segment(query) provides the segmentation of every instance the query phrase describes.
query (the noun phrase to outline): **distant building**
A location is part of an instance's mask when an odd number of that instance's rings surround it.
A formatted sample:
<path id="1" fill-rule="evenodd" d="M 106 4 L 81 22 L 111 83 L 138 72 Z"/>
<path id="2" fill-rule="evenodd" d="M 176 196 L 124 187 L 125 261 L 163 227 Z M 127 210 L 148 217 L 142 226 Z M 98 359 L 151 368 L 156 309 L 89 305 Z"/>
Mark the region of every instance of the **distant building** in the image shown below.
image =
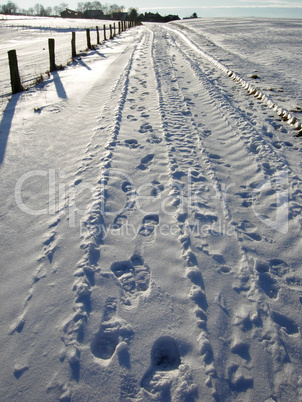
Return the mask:
<path id="1" fill-rule="evenodd" d="M 83 14 L 80 12 L 74 11 L 66 8 L 66 10 L 64 10 L 64 11 L 60 13 L 62 18 L 83 18 Z"/>
<path id="2" fill-rule="evenodd" d="M 102 10 L 86 10 L 84 13 L 84 18 L 95 19 L 102 19 L 104 18 L 104 14 Z"/>
<path id="3" fill-rule="evenodd" d="M 116 12 L 112 13 L 112 19 L 115 20 L 126 20 L 128 17 L 128 13 L 126 12 Z"/>

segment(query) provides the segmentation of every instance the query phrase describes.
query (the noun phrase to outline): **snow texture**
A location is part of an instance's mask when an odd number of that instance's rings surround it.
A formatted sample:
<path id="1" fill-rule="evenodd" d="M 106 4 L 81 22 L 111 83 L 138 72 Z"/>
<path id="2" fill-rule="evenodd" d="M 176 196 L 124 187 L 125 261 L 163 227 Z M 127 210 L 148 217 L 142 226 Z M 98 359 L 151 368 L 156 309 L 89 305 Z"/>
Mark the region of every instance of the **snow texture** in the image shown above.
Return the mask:
<path id="1" fill-rule="evenodd" d="M 301 237 L 302 188 L 300 118 L 302 109 L 300 64 L 301 20 L 228 19 L 201 19 L 169 24 L 149 24 L 126 31 L 83 55 L 62 71 L 53 73 L 41 83 L 7 99 L 2 97 L 2 113 L 0 126 L 1 214 L 1 359 L 1 400 L 42 401 L 296 401 L 302 398 L 301 310 L 302 298 Z M 1 23 L 2 50 L 9 48 L 4 39 L 17 32 L 19 44 L 38 74 L 46 71 L 38 50 L 33 48 L 37 20 L 27 19 L 28 28 L 16 28 L 21 21 Z M 1 68 L 2 95 L 7 92 L 5 72 Z M 53 19 L 43 19 L 43 26 L 53 26 Z"/>

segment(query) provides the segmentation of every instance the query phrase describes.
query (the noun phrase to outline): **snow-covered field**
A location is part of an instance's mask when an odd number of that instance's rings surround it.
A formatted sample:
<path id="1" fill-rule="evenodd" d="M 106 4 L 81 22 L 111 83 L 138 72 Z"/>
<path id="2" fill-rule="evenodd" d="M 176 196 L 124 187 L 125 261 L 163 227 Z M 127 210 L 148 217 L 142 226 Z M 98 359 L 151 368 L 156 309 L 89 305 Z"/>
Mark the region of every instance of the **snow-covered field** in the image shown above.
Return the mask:
<path id="1" fill-rule="evenodd" d="M 297 401 L 302 399 L 302 369 L 301 314 L 302 298 L 301 235 L 302 185 L 301 138 L 296 136 L 301 113 L 301 20 L 221 19 L 203 19 L 166 25 L 150 24 L 129 30 L 100 46 L 64 70 L 53 74 L 41 84 L 11 98 L 4 111 L 0 125 L 1 215 L 1 382 L 1 400 L 28 401 L 212 401 Z M 291 114 L 290 124 L 278 116 L 279 106 Z M 260 91 L 256 97 L 240 83 L 240 78 Z M 13 28 L 1 28 L 5 36 Z"/>
<path id="2" fill-rule="evenodd" d="M 180 23 L 190 29 L 190 37 L 202 45 L 204 50 L 209 52 L 212 56 L 219 60 L 230 69 L 234 71 L 244 79 L 251 81 L 250 76 L 258 76 L 253 83 L 282 107 L 295 110 L 298 102 L 302 108 L 302 82 L 300 68 L 302 61 L 302 20 L 258 19 L 247 18 L 221 19 L 204 19 L 192 20 Z"/>
<path id="3" fill-rule="evenodd" d="M 109 37 L 109 24 L 115 24 L 117 33 L 118 25 L 118 21 L 77 19 L 64 19 L 58 18 L 36 17 L 31 18 L 23 16 L 17 17 L 0 15 L 0 44 L 0 96 L 5 96 L 11 92 L 8 58 L 7 52 L 12 49 L 16 50 L 17 54 L 20 76 L 25 87 L 29 86 L 38 78 L 47 71 L 49 71 L 49 61 L 48 38 L 54 38 L 55 42 L 56 64 L 65 66 L 71 59 L 71 40 L 72 36 L 71 32 L 76 31 L 76 49 L 78 53 L 82 53 L 87 47 L 86 28 L 90 29 L 91 42 L 94 46 L 97 42 L 96 26 L 99 27 L 100 40 L 104 39 L 103 26 L 106 25 L 106 36 Z"/>

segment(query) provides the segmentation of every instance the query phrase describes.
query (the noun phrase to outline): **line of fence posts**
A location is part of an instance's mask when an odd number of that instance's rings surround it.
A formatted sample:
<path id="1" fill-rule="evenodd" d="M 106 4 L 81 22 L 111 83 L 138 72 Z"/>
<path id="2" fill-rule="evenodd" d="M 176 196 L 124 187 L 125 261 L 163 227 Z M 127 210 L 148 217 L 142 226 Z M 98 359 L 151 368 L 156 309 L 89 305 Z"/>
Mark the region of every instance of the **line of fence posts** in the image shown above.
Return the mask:
<path id="1" fill-rule="evenodd" d="M 15 94 L 24 90 L 23 86 L 22 86 L 19 72 L 18 65 L 16 50 L 9 50 L 8 53 L 9 64 L 12 93 Z M 55 62 L 55 39 L 49 37 L 48 42 L 49 56 L 49 60 L 50 72 L 56 71 L 57 69 Z M 118 21 L 118 33 L 120 34 L 128 28 L 134 27 L 137 23 L 134 21 L 125 21 Z M 76 49 L 76 33 L 74 30 L 72 33 L 71 48 L 72 60 L 77 56 Z M 110 35 L 110 39 L 113 39 L 116 34 L 116 25 L 117 24 L 113 23 L 113 28 L 111 24 L 109 26 Z M 86 30 L 87 45 L 88 49 L 92 49 L 90 34 L 90 30 L 88 27 Z M 96 26 L 97 40 L 97 44 L 100 44 L 99 28 L 100 27 Z M 104 37 L 104 41 L 108 40 L 107 39 L 106 32 L 106 25 L 103 26 Z"/>

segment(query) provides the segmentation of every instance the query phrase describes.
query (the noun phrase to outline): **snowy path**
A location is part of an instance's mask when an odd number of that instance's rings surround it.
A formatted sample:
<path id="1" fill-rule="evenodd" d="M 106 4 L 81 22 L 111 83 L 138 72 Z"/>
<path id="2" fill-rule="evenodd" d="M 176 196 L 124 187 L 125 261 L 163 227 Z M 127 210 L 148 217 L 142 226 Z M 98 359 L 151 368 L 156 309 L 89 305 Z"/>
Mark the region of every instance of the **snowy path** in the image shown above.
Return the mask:
<path id="1" fill-rule="evenodd" d="M 5 271 L 2 302 L 6 305 L 2 318 L 8 330 L 0 335 L 6 369 L 2 374 L 2 397 L 15 400 L 58 400 L 124 401 L 297 400 L 302 397 L 301 338 L 301 316 L 302 284 L 300 263 L 302 206 L 300 149 L 290 137 L 286 123 L 281 122 L 282 130 L 275 130 L 276 118 L 269 109 L 247 94 L 182 41 L 178 34 L 159 25 L 151 25 L 122 34 L 105 61 L 97 61 L 79 77 L 76 89 L 73 70 L 66 71 L 42 90 L 25 95 L 16 105 L 19 115 L 11 125 L 1 169 L 5 185 L 3 199 L 13 216 L 4 215 L 3 228 L 11 242 L 1 238 Z M 17 177 L 34 169 L 40 171 L 40 180 L 27 179 L 23 192 L 23 202 L 31 209 L 48 208 L 48 213 L 37 217 L 20 211 L 14 203 L 14 191 Z M 25 140 L 28 144 L 20 167 L 15 156 Z M 45 103 L 32 119 L 27 105 L 37 105 Z M 12 230 L 16 219 L 30 235 Z"/>

